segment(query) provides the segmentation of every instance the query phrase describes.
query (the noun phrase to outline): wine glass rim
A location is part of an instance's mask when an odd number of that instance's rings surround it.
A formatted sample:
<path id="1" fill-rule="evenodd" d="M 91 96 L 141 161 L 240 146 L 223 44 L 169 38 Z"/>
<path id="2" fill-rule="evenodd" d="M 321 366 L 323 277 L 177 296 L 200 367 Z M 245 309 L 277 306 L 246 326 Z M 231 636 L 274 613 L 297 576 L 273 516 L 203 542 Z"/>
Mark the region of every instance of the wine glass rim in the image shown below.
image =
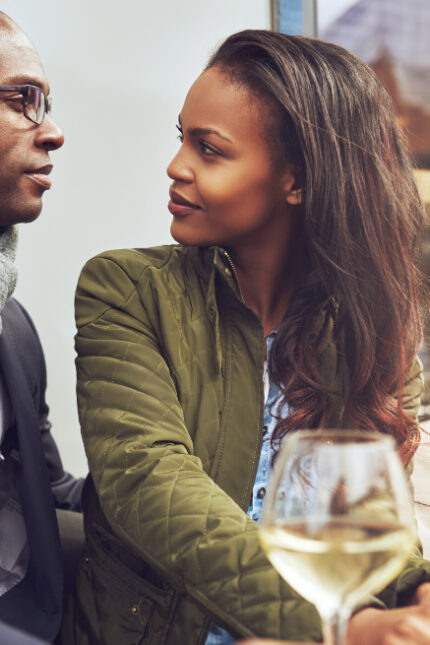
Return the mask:
<path id="1" fill-rule="evenodd" d="M 393 437 L 382 433 L 355 428 L 346 429 L 332 428 L 326 429 L 302 429 L 291 432 L 284 438 L 307 439 L 315 439 L 320 438 L 340 444 L 357 443 L 383 445 L 395 445 Z"/>

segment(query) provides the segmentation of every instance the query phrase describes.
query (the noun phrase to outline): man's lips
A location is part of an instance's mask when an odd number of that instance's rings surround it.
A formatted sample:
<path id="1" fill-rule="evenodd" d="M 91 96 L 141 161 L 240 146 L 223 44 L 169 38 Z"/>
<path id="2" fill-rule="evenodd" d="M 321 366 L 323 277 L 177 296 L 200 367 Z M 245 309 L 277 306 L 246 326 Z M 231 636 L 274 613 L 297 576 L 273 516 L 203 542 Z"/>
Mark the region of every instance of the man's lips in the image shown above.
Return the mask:
<path id="1" fill-rule="evenodd" d="M 168 208 L 170 212 L 174 215 L 184 215 L 196 210 L 200 209 L 201 207 L 187 200 L 174 190 L 170 190 L 170 200 L 168 204 Z"/>
<path id="2" fill-rule="evenodd" d="M 49 176 L 48 176 L 51 171 L 53 167 L 52 164 L 47 164 L 44 166 L 28 170 L 23 173 L 45 190 L 51 187 L 52 182 Z"/>

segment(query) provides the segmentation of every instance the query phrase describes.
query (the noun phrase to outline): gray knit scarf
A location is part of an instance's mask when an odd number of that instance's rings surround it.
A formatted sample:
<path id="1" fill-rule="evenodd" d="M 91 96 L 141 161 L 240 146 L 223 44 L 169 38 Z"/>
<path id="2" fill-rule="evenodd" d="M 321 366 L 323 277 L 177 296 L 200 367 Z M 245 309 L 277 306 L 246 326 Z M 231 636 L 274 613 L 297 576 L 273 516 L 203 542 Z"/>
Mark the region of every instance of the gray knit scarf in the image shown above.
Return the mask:
<path id="1" fill-rule="evenodd" d="M 14 263 L 16 255 L 17 242 L 18 236 L 16 225 L 0 228 L 0 313 L 4 306 L 12 294 L 16 286 L 17 274 L 17 270 Z M 0 333 L 2 328 L 0 316 Z"/>

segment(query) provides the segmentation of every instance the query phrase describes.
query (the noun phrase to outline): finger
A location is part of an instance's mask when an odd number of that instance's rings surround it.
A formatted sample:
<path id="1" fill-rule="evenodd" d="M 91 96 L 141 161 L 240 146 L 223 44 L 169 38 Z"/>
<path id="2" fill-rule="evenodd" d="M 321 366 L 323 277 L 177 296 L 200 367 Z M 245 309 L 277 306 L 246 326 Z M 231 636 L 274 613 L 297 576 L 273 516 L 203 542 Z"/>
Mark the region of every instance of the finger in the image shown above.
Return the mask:
<path id="1" fill-rule="evenodd" d="M 245 640 L 237 641 L 237 645 L 316 645 L 310 642 L 306 643 L 306 642 L 287 641 L 260 639 L 252 639 L 250 640 Z"/>
<path id="2" fill-rule="evenodd" d="M 417 589 L 415 595 L 417 603 L 421 605 L 430 606 L 430 583 L 427 582 L 420 585 Z"/>
<path id="3" fill-rule="evenodd" d="M 430 645 L 430 629 L 429 618 L 411 614 L 396 624 L 392 625 L 384 635 L 382 641 L 382 645 Z"/>

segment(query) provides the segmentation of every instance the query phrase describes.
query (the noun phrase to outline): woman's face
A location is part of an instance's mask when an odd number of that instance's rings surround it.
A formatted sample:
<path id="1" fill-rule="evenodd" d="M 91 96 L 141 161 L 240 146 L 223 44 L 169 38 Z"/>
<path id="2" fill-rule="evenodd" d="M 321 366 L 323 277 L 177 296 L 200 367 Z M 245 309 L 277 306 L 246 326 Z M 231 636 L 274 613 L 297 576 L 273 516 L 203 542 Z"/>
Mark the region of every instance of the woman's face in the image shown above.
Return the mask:
<path id="1" fill-rule="evenodd" d="M 278 238 L 288 216 L 288 190 L 296 183 L 291 168 L 277 168 L 265 139 L 263 121 L 257 101 L 241 86 L 231 81 L 225 73 L 215 67 L 206 71 L 198 78 L 189 91 L 180 115 L 180 149 L 168 167 L 167 172 L 172 181 L 169 208 L 173 215 L 170 234 L 181 244 L 205 246 L 218 245 L 230 248 L 245 244 L 261 244 L 265 238 Z"/>

